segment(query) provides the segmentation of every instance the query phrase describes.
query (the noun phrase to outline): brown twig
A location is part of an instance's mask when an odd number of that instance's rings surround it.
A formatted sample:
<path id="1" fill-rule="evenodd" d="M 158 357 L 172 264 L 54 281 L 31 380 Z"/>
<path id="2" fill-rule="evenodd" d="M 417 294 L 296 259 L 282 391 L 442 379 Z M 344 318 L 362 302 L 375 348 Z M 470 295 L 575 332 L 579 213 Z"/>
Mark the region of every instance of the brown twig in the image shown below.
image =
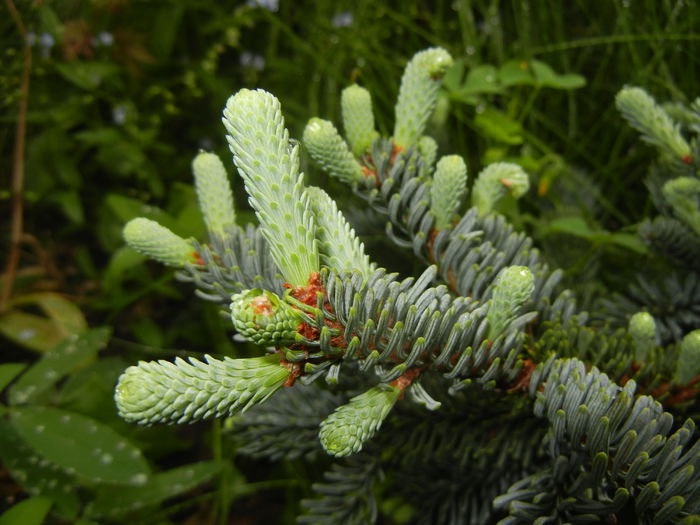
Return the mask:
<path id="1" fill-rule="evenodd" d="M 0 299 L 0 312 L 4 311 L 11 296 L 15 277 L 20 257 L 20 249 L 23 227 L 23 202 L 22 195 L 24 179 L 24 171 L 26 132 L 26 122 L 31 68 L 32 64 L 32 54 L 27 37 L 27 33 L 20 14 L 12 0 L 6 0 L 7 7 L 20 33 L 23 43 L 23 67 L 20 90 L 18 114 L 16 127 L 11 190 L 11 220 L 10 243 Z"/>

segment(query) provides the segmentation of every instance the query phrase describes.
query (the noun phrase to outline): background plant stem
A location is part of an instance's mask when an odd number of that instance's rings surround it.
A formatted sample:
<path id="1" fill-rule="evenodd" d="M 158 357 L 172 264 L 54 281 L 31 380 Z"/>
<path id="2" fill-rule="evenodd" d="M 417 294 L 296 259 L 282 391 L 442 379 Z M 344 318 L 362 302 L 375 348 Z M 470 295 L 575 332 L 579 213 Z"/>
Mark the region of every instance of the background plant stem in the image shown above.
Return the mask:
<path id="1" fill-rule="evenodd" d="M 27 38 L 26 30 L 20 14 L 12 0 L 6 0 L 6 4 L 23 40 L 23 67 L 20 88 L 18 115 L 16 127 L 11 190 L 11 219 L 10 242 L 0 298 L 0 312 L 5 310 L 12 293 L 13 284 L 20 257 L 20 249 L 23 227 L 23 202 L 22 193 L 24 181 L 24 169 L 26 134 L 26 122 L 31 69 L 32 63 L 32 53 Z"/>

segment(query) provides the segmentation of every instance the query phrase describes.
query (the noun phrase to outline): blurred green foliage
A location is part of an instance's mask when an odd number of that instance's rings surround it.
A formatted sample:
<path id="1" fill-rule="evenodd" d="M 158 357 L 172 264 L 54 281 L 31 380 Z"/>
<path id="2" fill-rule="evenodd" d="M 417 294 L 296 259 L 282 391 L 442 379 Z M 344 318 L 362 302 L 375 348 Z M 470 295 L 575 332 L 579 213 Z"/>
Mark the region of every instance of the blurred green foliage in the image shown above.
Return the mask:
<path id="1" fill-rule="evenodd" d="M 0 479 L 10 480 L 0 490 L 0 524 L 41 523 L 45 515 L 83 524 L 127 519 L 138 523 L 227 522 L 228 516 L 268 523 L 290 523 L 297 509 L 281 501 L 299 501 L 315 474 L 300 463 L 274 470 L 269 465 L 231 461 L 235 451 L 218 423 L 181 428 L 134 428 L 117 418 L 111 396 L 119 372 L 138 359 L 202 354 L 246 355 L 246 346 L 232 343 L 217 309 L 198 300 L 182 301 L 189 291 L 122 244 L 121 228 L 136 215 L 155 219 L 181 236 L 202 237 L 203 227 L 192 188 L 190 162 L 199 149 L 212 150 L 229 159 L 222 126 L 216 126 L 228 95 L 243 87 L 262 87 L 280 97 L 292 136 L 299 137 L 308 117 L 319 115 L 338 122 L 340 90 L 355 80 L 371 91 L 380 130 L 387 132 L 403 65 L 416 51 L 431 45 L 445 46 L 458 61 L 449 74 L 429 133 L 439 139 L 441 152 L 463 154 L 473 174 L 486 163 L 505 159 L 521 163 L 531 174 L 538 192 L 518 215 L 507 203 L 501 211 L 536 237 L 555 263 L 581 282 L 594 277 L 604 280 L 643 254 L 643 246 L 625 228 L 640 222 L 650 207 L 641 181 L 651 157 L 622 122 L 613 105 L 614 94 L 627 82 L 687 103 L 684 93 L 697 94 L 700 6 L 683 0 L 539 1 L 277 1 L 219 2 L 187 0 L 29 0 L 16 3 L 28 36 L 23 40 L 5 4 L 0 9 L 0 172 L 4 174 L 0 200 L 9 209 L 23 45 L 30 45 L 33 59 L 28 97 L 23 235 L 20 268 L 1 282 L 13 281 L 13 296 L 0 316 L 3 351 L 0 367 L 0 460 Z M 383 510 L 389 521 L 402 522 L 400 505 Z M 235 197 L 245 219 L 246 206 L 240 190 Z M 10 214 L 2 214 L 2 232 L 10 230 Z M 270 489 L 279 497 L 271 505 L 266 499 Z M 594 295 L 596 287 L 589 284 L 582 295 Z M 320 176 L 307 164 L 312 181 Z"/>

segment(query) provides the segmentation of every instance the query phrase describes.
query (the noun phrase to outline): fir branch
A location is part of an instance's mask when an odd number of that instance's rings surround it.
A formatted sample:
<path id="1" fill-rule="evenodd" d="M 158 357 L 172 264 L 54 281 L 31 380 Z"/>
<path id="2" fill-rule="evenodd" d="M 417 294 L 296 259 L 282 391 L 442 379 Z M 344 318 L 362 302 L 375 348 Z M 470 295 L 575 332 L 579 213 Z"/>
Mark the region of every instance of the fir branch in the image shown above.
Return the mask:
<path id="1" fill-rule="evenodd" d="M 617 320 L 622 325 L 626 325 L 628 317 L 641 310 L 653 312 L 661 344 L 667 344 L 674 341 L 680 341 L 684 334 L 692 330 L 700 324 L 700 273 L 684 273 L 675 269 L 668 272 L 665 278 L 657 279 L 641 273 L 624 293 L 617 293 L 605 298 L 600 301 L 601 311 L 599 316 L 604 316 L 608 321 Z M 679 317 L 678 312 L 684 312 Z"/>
<path id="2" fill-rule="evenodd" d="M 615 102 L 618 109 L 631 126 L 640 132 L 643 140 L 661 149 L 677 159 L 686 162 L 692 157 L 690 147 L 679 131 L 679 127 L 645 90 L 638 87 L 625 87 L 617 94 Z"/>
<path id="3" fill-rule="evenodd" d="M 651 220 L 646 220 L 640 225 L 639 234 L 644 241 L 658 254 L 669 259 L 673 262 L 684 266 L 688 269 L 695 268 L 700 257 L 700 237 L 682 222 L 674 218 L 661 215 Z"/>
<path id="4" fill-rule="evenodd" d="M 320 496 L 316 499 L 306 499 L 300 502 L 306 513 L 297 519 L 298 524 L 328 525 L 344 524 L 351 525 L 365 525 L 375 523 L 378 516 L 377 504 L 372 488 L 383 477 L 383 473 L 377 460 L 370 456 L 361 454 L 347 459 L 341 464 L 334 464 L 324 476 L 324 482 L 314 484 L 313 488 Z"/>
<path id="5" fill-rule="evenodd" d="M 314 385 L 296 385 L 292 388 L 281 389 L 266 403 L 256 405 L 236 418 L 233 428 L 235 440 L 237 444 L 237 453 L 255 458 L 265 458 L 271 460 L 304 458 L 309 459 L 326 454 L 318 439 L 319 424 L 340 404 L 340 397 Z"/>
<path id="6" fill-rule="evenodd" d="M 237 167 L 243 178 L 250 202 L 255 210 L 274 260 L 287 282 L 294 286 L 304 286 L 311 274 L 319 269 L 319 261 L 315 235 L 315 223 L 303 188 L 303 174 L 299 172 L 298 146 L 290 143 L 278 100 L 272 95 L 262 90 L 253 91 L 244 89 L 229 98 L 226 105 L 223 122 L 228 132 L 227 138 Z"/>
<path id="7" fill-rule="evenodd" d="M 700 237 L 700 205 L 698 199 L 700 196 L 700 180 L 696 177 L 678 177 L 665 183 L 662 190 L 664 196 L 666 200 L 671 206 L 678 217 L 682 220 Z"/>
<path id="8" fill-rule="evenodd" d="M 193 248 L 198 254 L 202 263 L 198 265 L 188 264 L 176 274 L 177 279 L 187 282 L 192 282 L 196 287 L 196 293 L 200 298 L 220 303 L 228 307 L 232 295 L 247 289 L 262 288 L 280 294 L 283 290 L 281 285 L 283 278 L 280 274 L 268 248 L 267 242 L 259 228 L 249 224 L 245 230 L 238 227 L 229 228 L 224 236 L 211 235 L 210 244 L 201 244 L 192 240 Z"/>

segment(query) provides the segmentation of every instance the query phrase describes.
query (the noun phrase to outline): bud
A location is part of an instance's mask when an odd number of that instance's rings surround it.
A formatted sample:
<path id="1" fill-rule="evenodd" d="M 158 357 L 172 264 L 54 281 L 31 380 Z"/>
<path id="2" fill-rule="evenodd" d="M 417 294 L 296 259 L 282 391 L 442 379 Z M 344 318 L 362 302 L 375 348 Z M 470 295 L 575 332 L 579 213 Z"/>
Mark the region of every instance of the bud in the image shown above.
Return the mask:
<path id="1" fill-rule="evenodd" d="M 437 101 L 438 91 L 445 73 L 452 64 L 453 60 L 449 53 L 441 48 L 429 48 L 414 55 L 407 65 L 402 77 L 400 89 L 395 111 L 395 124 L 393 140 L 399 146 L 403 148 L 409 148 L 417 143 L 425 128 L 427 121 L 434 109 Z"/>
<path id="2" fill-rule="evenodd" d="M 165 265 L 176 267 L 182 267 L 187 263 L 197 263 L 197 255 L 192 246 L 188 241 L 180 237 L 167 228 L 152 220 L 144 218 L 135 218 L 128 222 L 123 229 L 123 236 L 128 245 L 136 251 Z"/>
<path id="3" fill-rule="evenodd" d="M 365 442 L 371 438 L 381 426 L 383 421 L 395 403 L 402 391 L 400 388 L 387 384 L 380 384 L 351 399 L 349 403 L 339 407 L 322 422 L 319 436 L 322 445 L 328 454 L 337 457 L 343 457 L 359 452 Z"/>
<path id="4" fill-rule="evenodd" d="M 635 362 L 642 363 L 646 362 L 649 350 L 654 346 L 656 337 L 656 325 L 653 317 L 648 312 L 637 312 L 631 318 L 628 326 L 628 330 L 635 344 Z"/>
<path id="5" fill-rule="evenodd" d="M 505 330 L 510 322 L 520 315 L 523 306 L 530 298 L 534 290 L 534 277 L 529 269 L 523 266 L 510 266 L 501 270 L 493 286 L 493 293 L 487 315 L 489 326 L 489 339 L 493 339 Z"/>
<path id="6" fill-rule="evenodd" d="M 303 135 L 303 141 L 313 159 L 332 176 L 337 178 L 349 184 L 354 184 L 363 180 L 362 168 L 349 150 L 347 145 L 331 122 L 317 118 L 313 118 L 308 122 Z"/>
<path id="7" fill-rule="evenodd" d="M 700 329 L 689 333 L 682 340 L 680 346 L 680 350 L 674 379 L 677 384 L 683 385 L 687 384 L 695 378 L 700 372 Z"/>
<path id="8" fill-rule="evenodd" d="M 232 296 L 230 308 L 232 321 L 238 333 L 247 339 L 257 344 L 264 345 L 282 345 L 294 343 L 298 336 L 298 327 L 306 318 L 303 312 L 293 307 L 271 292 L 259 289 L 251 289 Z"/>
<path id="9" fill-rule="evenodd" d="M 128 421 L 142 424 L 191 422 L 210 417 L 228 416 L 237 410 L 245 411 L 255 404 L 263 402 L 288 380 L 291 371 L 283 365 L 279 353 L 262 357 L 243 359 L 225 358 L 221 361 L 205 355 L 206 363 L 190 358 L 188 362 L 179 358 L 173 363 L 163 360 L 156 362 L 141 362 L 136 366 L 129 367 L 120 377 L 115 392 L 115 400 L 120 416 Z"/>
<path id="10" fill-rule="evenodd" d="M 226 171 L 222 162 L 218 156 L 212 153 L 201 152 L 197 155 L 192 163 L 195 182 L 195 187 L 199 203 L 208 231 L 221 236 L 225 235 L 227 227 L 235 225 L 235 215 L 232 192 Z"/>
<path id="11" fill-rule="evenodd" d="M 516 199 L 524 195 L 529 190 L 529 177 L 520 166 L 510 163 L 501 162 L 491 164 L 480 172 L 472 190 L 472 205 L 476 207 L 481 216 L 492 211 L 498 201 L 509 193 Z"/>
<path id="12" fill-rule="evenodd" d="M 441 158 L 437 165 L 430 191 L 431 200 L 430 207 L 435 219 L 435 229 L 440 230 L 451 226 L 453 218 L 457 212 L 465 196 L 467 179 L 467 166 L 460 155 L 450 155 Z"/>
<path id="13" fill-rule="evenodd" d="M 343 125 L 345 136 L 352 148 L 352 152 L 355 156 L 359 156 L 363 154 L 369 149 L 376 134 L 371 99 L 369 91 L 355 84 L 354 84 L 342 90 L 341 99 L 341 106 Z"/>

